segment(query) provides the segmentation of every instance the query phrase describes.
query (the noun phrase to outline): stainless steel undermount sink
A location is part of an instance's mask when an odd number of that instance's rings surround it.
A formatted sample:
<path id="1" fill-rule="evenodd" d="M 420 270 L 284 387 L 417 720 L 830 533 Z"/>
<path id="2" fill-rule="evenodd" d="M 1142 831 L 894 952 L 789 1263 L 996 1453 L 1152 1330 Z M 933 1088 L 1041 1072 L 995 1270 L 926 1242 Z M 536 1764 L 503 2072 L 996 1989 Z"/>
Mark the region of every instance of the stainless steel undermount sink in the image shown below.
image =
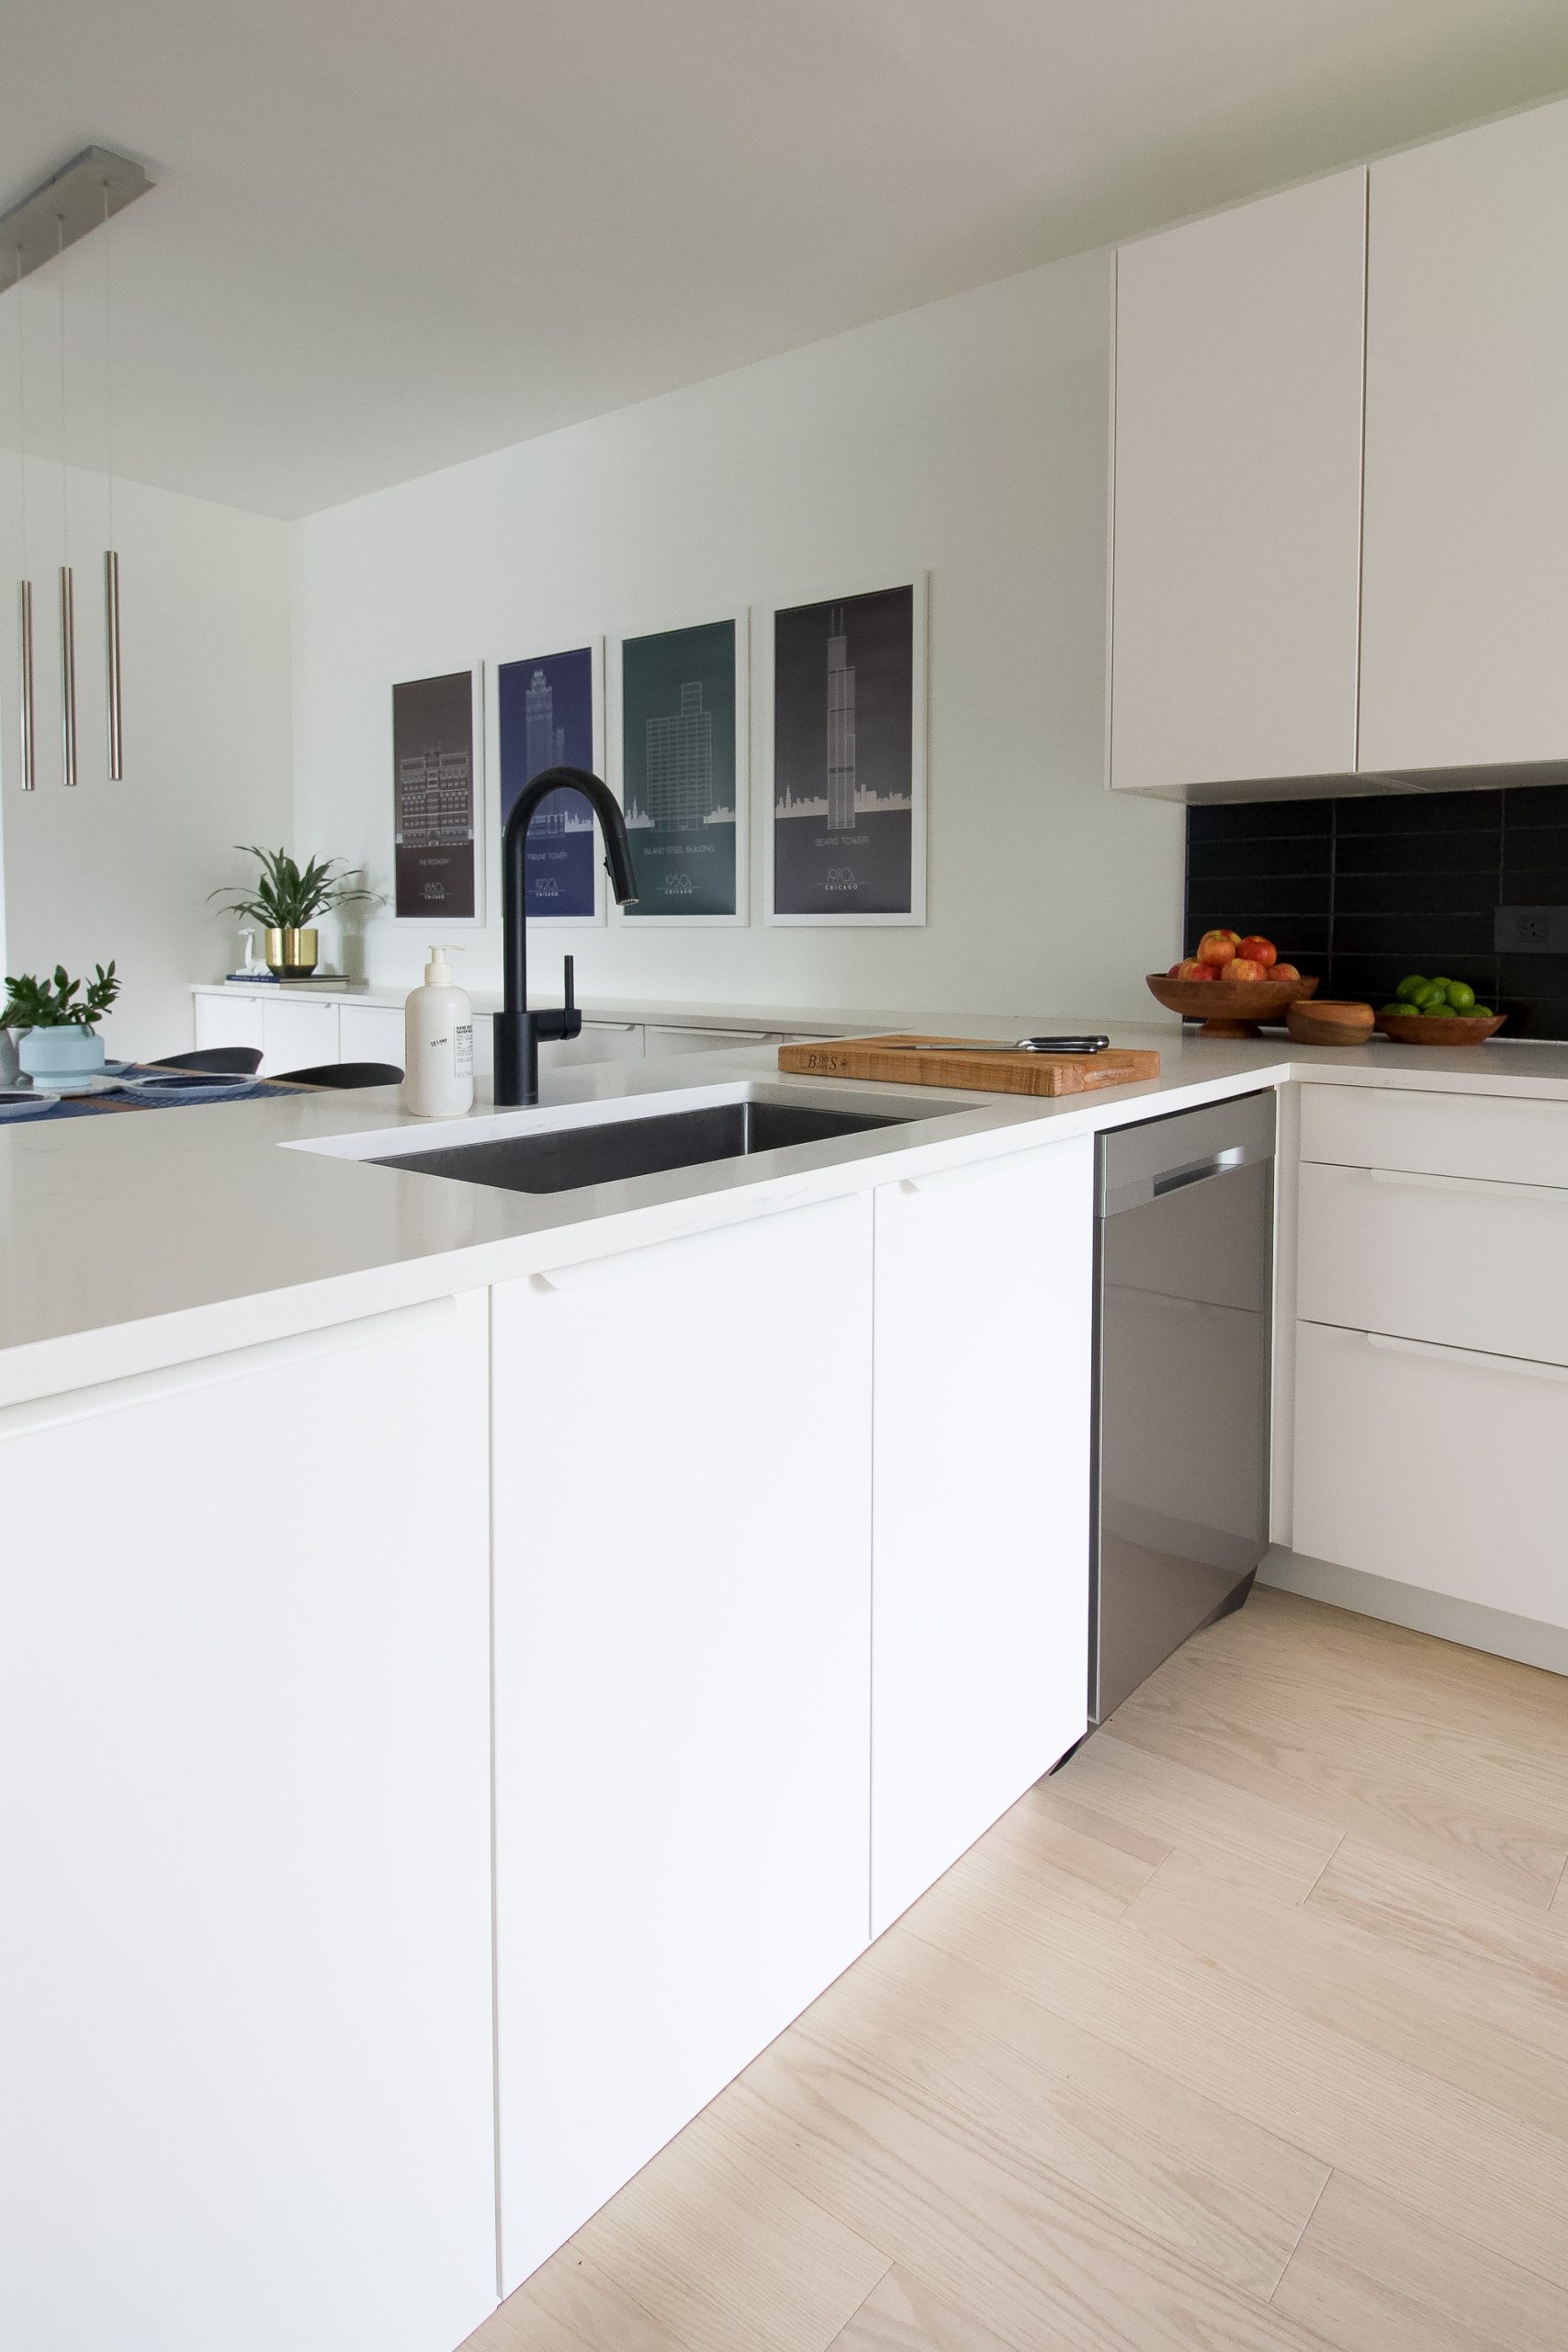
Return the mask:
<path id="1" fill-rule="evenodd" d="M 723 1161 L 901 1125 L 961 1107 L 944 1102 L 891 1114 L 747 1096 L 690 1109 L 602 1120 L 414 1150 L 378 1151 L 367 1157 L 373 1164 L 528 1193 L 558 1193 Z"/>

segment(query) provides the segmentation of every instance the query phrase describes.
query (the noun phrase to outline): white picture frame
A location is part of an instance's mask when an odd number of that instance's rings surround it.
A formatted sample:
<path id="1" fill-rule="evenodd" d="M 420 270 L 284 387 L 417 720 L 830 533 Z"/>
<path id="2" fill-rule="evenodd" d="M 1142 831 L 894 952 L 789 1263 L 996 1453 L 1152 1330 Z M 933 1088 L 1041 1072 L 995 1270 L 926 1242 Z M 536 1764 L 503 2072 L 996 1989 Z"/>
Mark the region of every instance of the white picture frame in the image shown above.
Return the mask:
<path id="1" fill-rule="evenodd" d="M 488 789 L 486 662 L 468 660 L 395 678 L 386 691 L 384 705 L 386 732 L 384 742 L 385 772 L 391 781 L 390 876 L 389 911 L 380 919 L 412 927 L 432 937 L 445 937 L 449 932 L 482 930 L 485 926 L 489 828 L 486 822 Z M 395 748 L 394 697 L 400 688 L 457 676 L 466 671 L 470 680 L 471 713 L 471 778 L 474 910 L 470 915 L 457 915 L 435 905 L 401 910 L 399 904 L 398 837 L 399 786 Z"/>
<path id="2" fill-rule="evenodd" d="M 777 598 L 760 609 L 759 684 L 762 747 L 760 774 L 763 847 L 763 922 L 770 927 L 826 929 L 924 927 L 927 922 L 929 791 L 928 767 L 930 571 L 923 569 L 849 583 L 835 582 L 829 590 Z M 780 819 L 776 806 L 778 756 L 775 654 L 779 616 L 886 595 L 905 590 L 910 593 L 909 755 L 909 905 L 907 910 L 859 912 L 853 910 L 778 911 L 778 824 L 810 822 L 803 818 Z"/>
<path id="3" fill-rule="evenodd" d="M 505 903 L 500 865 L 505 821 L 501 712 L 502 670 L 522 662 L 552 661 L 585 650 L 590 654 L 592 750 L 588 763 L 591 772 L 607 781 L 608 741 L 605 706 L 605 638 L 600 633 L 571 638 L 547 650 L 531 650 L 494 656 L 485 664 L 488 674 L 486 741 L 487 751 L 486 797 L 492 813 L 495 904 Z M 592 860 L 594 912 L 558 915 L 531 905 L 526 915 L 530 928 L 538 923 L 558 933 L 589 931 L 604 926 L 609 895 L 601 846 L 596 842 Z"/>
<path id="4" fill-rule="evenodd" d="M 631 928 L 700 930 L 746 928 L 750 922 L 750 607 L 744 605 L 686 614 L 623 628 L 609 639 L 606 662 L 606 740 L 610 763 L 606 779 L 624 810 L 627 808 L 625 752 L 625 650 L 628 643 L 728 624 L 733 626 L 735 900 L 733 912 L 683 914 L 672 910 L 640 913 L 612 905 L 611 922 Z M 628 811 L 628 830 L 635 868 L 641 830 Z"/>

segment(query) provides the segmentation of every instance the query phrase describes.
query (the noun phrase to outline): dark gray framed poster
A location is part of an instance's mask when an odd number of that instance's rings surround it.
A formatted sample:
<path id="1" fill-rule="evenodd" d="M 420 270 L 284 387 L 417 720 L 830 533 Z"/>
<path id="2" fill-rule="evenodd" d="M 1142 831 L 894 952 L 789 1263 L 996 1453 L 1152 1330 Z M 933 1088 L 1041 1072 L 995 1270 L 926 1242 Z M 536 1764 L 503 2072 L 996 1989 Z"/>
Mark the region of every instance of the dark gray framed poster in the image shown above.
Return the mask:
<path id="1" fill-rule="evenodd" d="M 483 872 L 478 750 L 482 704 L 479 674 L 471 669 L 397 684 L 392 687 L 392 751 L 394 812 L 394 919 L 472 926 L 483 920 Z"/>
<path id="2" fill-rule="evenodd" d="M 578 647 L 493 663 L 496 709 L 491 741 L 496 748 L 501 777 L 500 811 L 502 831 L 525 784 L 546 768 L 570 764 L 603 775 L 603 639 L 596 638 Z M 603 859 L 592 810 L 578 794 L 564 790 L 548 795 L 535 812 L 525 848 L 527 919 L 582 927 L 604 922 L 605 894 Z"/>
<path id="3" fill-rule="evenodd" d="M 926 574 L 898 584 L 774 608 L 767 635 L 766 685 L 769 712 L 768 825 L 765 838 L 766 921 L 778 925 L 921 925 L 926 921 Z"/>
<path id="4" fill-rule="evenodd" d="M 705 927 L 743 925 L 748 921 L 749 616 L 744 610 L 726 617 L 621 639 L 612 673 L 615 705 L 610 733 L 617 753 L 617 787 L 626 821 L 637 884 L 637 902 L 616 910 L 618 921 Z"/>

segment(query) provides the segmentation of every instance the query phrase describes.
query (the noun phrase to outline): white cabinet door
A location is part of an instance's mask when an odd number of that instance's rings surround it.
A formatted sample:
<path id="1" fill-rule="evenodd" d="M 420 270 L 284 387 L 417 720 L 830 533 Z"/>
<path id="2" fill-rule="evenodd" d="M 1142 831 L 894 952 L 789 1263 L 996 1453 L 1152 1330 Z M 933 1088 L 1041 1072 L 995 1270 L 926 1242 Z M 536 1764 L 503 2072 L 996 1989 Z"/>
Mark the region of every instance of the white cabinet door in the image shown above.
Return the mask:
<path id="1" fill-rule="evenodd" d="M 508 2292 L 664 2143 L 866 1945 L 869 1770 L 871 1204 L 864 1194 L 497 1288 L 493 1297 L 493 1374 L 497 1939 L 502 2280 Z"/>
<path id="2" fill-rule="evenodd" d="M 875 1224 L 872 1928 L 878 1934 L 1087 1729 L 1093 1145 L 1083 1137 L 934 1177 L 878 1188 Z"/>
<path id="3" fill-rule="evenodd" d="M 1509 762 L 1560 761 L 1568 753 L 1568 116 L 1562 101 L 1422 147 L 1372 165 L 1369 222 L 1367 401 L 1360 754 L 1363 768 L 1392 771 Z"/>
<path id="4" fill-rule="evenodd" d="M 259 1049 L 263 1047 L 263 1007 L 257 997 L 236 994 L 231 997 L 200 993 L 194 998 L 195 1042 L 197 1047 L 245 1046 Z"/>
<path id="5" fill-rule="evenodd" d="M 378 1062 L 402 1069 L 405 1061 L 404 1012 L 400 1008 L 361 1005 L 344 1001 L 339 1008 L 338 1057 L 344 1061 Z"/>
<path id="6" fill-rule="evenodd" d="M 1568 1451 L 1568 1369 L 1496 1355 L 1301 1321 L 1297 1328 L 1294 1548 L 1318 1559 L 1559 1627 L 1568 1626 L 1568 1547 L 1564 1544 L 1562 1462 Z"/>
<path id="7" fill-rule="evenodd" d="M 547 1074 L 552 1069 L 636 1061 L 643 1059 L 643 1034 L 640 1024 L 594 1022 L 585 1019 L 579 1035 L 575 1039 L 541 1041 L 539 1057 L 541 1072 Z"/>
<path id="8" fill-rule="evenodd" d="M 1117 256 L 1111 780 L 1114 787 L 1147 790 L 1348 773 L 1355 765 L 1366 174 L 1358 169 L 1122 247 Z"/>
<path id="9" fill-rule="evenodd" d="M 697 1028 L 672 1024 L 649 1024 L 646 1029 L 646 1049 L 649 1057 L 676 1056 L 709 1051 L 739 1051 L 764 1044 L 781 1042 L 776 1034 L 759 1029 Z"/>
<path id="10" fill-rule="evenodd" d="M 333 1001 L 321 1001 L 280 995 L 264 1000 L 262 1007 L 264 1058 L 261 1074 L 270 1077 L 282 1075 L 292 1069 L 317 1067 L 340 1060 L 339 1004 Z"/>
<path id="11" fill-rule="evenodd" d="M 6 1532 L 0 1559 L 0 2342 L 25 2352 L 212 2352 L 444 2351 L 468 2335 L 495 2300 L 490 1925 L 486 1301 L 481 1295 L 209 1361 L 66 1399 L 83 1417 L 53 1427 L 35 1406 L 0 1414 Z"/>

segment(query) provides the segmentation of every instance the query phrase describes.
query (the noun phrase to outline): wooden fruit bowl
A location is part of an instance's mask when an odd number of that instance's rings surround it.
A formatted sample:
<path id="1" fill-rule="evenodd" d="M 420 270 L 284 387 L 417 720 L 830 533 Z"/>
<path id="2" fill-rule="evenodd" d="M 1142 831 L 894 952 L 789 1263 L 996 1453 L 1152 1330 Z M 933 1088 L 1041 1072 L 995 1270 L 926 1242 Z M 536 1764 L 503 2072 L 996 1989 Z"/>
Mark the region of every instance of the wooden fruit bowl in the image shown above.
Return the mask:
<path id="1" fill-rule="evenodd" d="M 1461 1015 L 1379 1016 L 1377 1025 L 1380 1031 L 1396 1044 L 1429 1046 L 1461 1046 L 1480 1045 L 1496 1034 L 1504 1024 L 1507 1015 L 1481 1018 Z"/>
<path id="2" fill-rule="evenodd" d="M 1160 974 L 1146 975 L 1146 984 L 1157 1001 L 1166 1009 L 1202 1022 L 1202 1034 L 1213 1037 L 1248 1038 L 1256 1036 L 1261 1023 L 1280 1021 L 1289 1005 L 1311 997 L 1319 985 L 1316 976 L 1292 981 L 1184 981 Z"/>
<path id="3" fill-rule="evenodd" d="M 1375 1017 L 1372 1006 L 1366 1002 L 1316 1000 L 1291 1003 L 1286 1012 L 1286 1029 L 1292 1041 L 1314 1046 L 1346 1046 L 1364 1045 L 1373 1033 Z"/>

